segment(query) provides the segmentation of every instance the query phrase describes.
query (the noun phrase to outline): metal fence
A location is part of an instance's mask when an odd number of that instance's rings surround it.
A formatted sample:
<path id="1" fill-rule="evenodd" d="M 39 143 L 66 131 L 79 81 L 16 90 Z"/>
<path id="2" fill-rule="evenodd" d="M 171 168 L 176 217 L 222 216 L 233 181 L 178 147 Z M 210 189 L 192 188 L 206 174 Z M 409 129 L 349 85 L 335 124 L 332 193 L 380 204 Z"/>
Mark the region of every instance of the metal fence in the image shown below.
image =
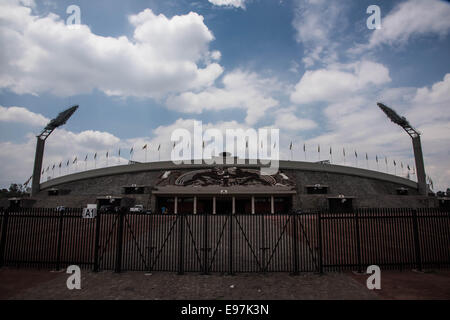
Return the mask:
<path id="1" fill-rule="evenodd" d="M 450 212 L 437 209 L 359 209 L 352 212 L 307 212 L 287 214 L 223 215 L 201 214 L 166 215 L 120 212 L 100 213 L 93 219 L 82 218 L 82 209 L 66 209 L 62 211 L 35 208 L 0 211 L 0 266 L 7 266 L 61 269 L 73 264 L 96 271 L 102 270 L 127 271 L 147 271 L 200 272 L 205 274 L 215 272 L 232 274 L 236 272 L 318 272 L 348 270 L 363 271 L 369 265 L 375 264 L 384 269 L 437 268 L 448 268 L 450 264 Z"/>

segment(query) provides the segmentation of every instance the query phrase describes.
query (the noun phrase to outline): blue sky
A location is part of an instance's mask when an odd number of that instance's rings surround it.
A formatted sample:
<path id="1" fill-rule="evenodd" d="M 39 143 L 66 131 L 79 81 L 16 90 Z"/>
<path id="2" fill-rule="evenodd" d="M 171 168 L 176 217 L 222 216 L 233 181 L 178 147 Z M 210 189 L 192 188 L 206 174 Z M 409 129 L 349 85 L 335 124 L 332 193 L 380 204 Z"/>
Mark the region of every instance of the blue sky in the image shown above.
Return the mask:
<path id="1" fill-rule="evenodd" d="M 369 168 L 376 169 L 375 156 L 390 159 L 389 173 L 395 174 L 392 161 L 413 165 L 411 146 L 408 137 L 377 109 L 376 102 L 381 100 L 404 115 L 422 132 L 427 173 L 433 180 L 436 190 L 450 187 L 449 152 L 450 54 L 450 3 L 438 0 L 366 1 L 285 0 L 109 1 L 0 0 L 0 43 L 3 52 L 0 57 L 0 142 L 3 152 L 1 156 L 0 185 L 6 186 L 13 182 L 23 182 L 31 175 L 34 150 L 34 137 L 49 119 L 68 106 L 79 103 L 80 108 L 64 128 L 56 131 L 48 140 L 44 162 L 45 167 L 88 154 L 109 152 L 116 155 L 118 148 L 126 150 L 135 145 L 135 159 L 142 161 L 144 156 L 141 145 L 150 144 L 148 160 L 158 160 L 157 146 L 162 143 L 161 158 L 168 158 L 170 132 L 179 127 L 192 128 L 192 120 L 201 120 L 206 127 L 280 128 L 281 157 L 290 158 L 289 143 L 294 140 L 294 158 L 304 161 L 303 144 L 308 146 L 307 161 L 318 161 L 317 144 L 324 150 L 338 150 L 333 157 L 334 163 L 343 164 L 342 148 L 349 153 L 369 154 Z M 381 8 L 381 30 L 368 30 L 366 7 L 375 4 Z M 65 25 L 69 5 L 78 5 L 81 11 L 81 28 L 74 30 Z M 85 165 L 81 162 L 77 168 L 63 168 L 63 174 L 82 169 Z M 346 165 L 356 165 L 356 159 L 348 157 Z M 112 158 L 108 165 L 119 163 L 119 158 Z M 123 150 L 121 164 L 129 158 Z M 366 168 L 367 164 L 360 160 L 358 166 Z M 321 159 L 327 158 L 326 152 L 322 152 Z M 107 165 L 100 160 L 97 166 Z"/>

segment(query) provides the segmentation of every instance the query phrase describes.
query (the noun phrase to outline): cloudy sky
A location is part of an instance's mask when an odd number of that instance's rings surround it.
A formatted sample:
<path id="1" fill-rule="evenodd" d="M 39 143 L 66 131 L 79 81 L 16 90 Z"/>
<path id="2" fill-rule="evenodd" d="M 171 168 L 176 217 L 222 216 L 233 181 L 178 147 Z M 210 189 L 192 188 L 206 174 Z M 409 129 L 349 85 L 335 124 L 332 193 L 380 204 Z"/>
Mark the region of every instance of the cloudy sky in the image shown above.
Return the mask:
<path id="1" fill-rule="evenodd" d="M 205 128 L 280 128 L 281 158 L 290 159 L 289 144 L 293 140 L 293 157 L 304 161 L 303 143 L 307 145 L 306 161 L 318 161 L 317 148 L 321 146 L 320 160 L 330 159 L 329 151 L 332 146 L 333 163 L 344 164 L 343 147 L 346 151 L 345 164 L 384 171 L 387 156 L 389 173 L 406 174 L 406 166 L 414 164 L 410 138 L 401 129 L 387 120 L 375 103 L 381 101 L 401 113 L 421 132 L 427 174 L 433 179 L 435 191 L 450 187 L 450 34 L 450 3 L 438 0 L 368 1 L 292 0 L 202 0 L 152 1 L 0 0 L 0 186 L 8 186 L 11 182 L 23 183 L 32 173 L 36 134 L 60 111 L 77 103 L 81 107 L 64 127 L 55 131 L 47 141 L 44 161 L 45 177 L 59 174 L 58 164 L 62 162 L 61 174 L 94 167 L 93 154 L 98 152 L 96 167 L 106 166 L 106 151 L 110 154 L 108 165 L 119 165 L 118 149 L 121 149 L 121 165 L 128 160 L 130 147 L 134 148 L 133 160 L 143 161 L 145 156 L 142 146 L 148 144 L 147 161 L 158 160 L 157 146 L 161 144 L 160 158 L 169 159 L 171 132 L 177 128 L 192 129 L 194 120 L 201 120 Z M 369 5 L 378 5 L 381 10 L 381 29 L 368 29 L 366 23 Z M 67 23 L 69 5 L 78 5 L 81 13 L 81 24 L 77 29 Z M 78 163 L 65 166 L 77 156 Z M 376 155 L 380 160 L 377 168 Z"/>

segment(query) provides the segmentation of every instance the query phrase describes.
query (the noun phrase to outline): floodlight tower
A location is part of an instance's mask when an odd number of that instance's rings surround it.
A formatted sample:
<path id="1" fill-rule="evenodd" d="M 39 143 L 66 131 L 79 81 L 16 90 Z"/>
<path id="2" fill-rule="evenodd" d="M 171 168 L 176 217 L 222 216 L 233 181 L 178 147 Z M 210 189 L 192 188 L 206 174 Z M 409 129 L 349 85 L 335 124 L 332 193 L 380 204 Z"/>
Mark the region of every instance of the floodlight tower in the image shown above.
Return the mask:
<path id="1" fill-rule="evenodd" d="M 377 103 L 380 109 L 387 115 L 390 120 L 398 125 L 404 129 L 412 139 L 416 170 L 417 174 L 418 186 L 418 190 L 421 195 L 427 195 L 427 191 L 426 178 L 424 164 L 422 149 L 421 144 L 420 133 L 409 124 L 405 117 L 400 116 L 392 109 L 388 107 L 381 103 Z"/>
<path id="2" fill-rule="evenodd" d="M 40 190 L 40 180 L 42 165 L 44 151 L 45 141 L 52 132 L 57 128 L 65 124 L 68 119 L 72 116 L 74 112 L 78 109 L 78 105 L 76 105 L 58 114 L 58 116 L 50 121 L 43 130 L 37 137 L 37 143 L 35 157 L 34 167 L 32 179 L 32 188 L 31 195 L 33 196 L 37 194 Z"/>

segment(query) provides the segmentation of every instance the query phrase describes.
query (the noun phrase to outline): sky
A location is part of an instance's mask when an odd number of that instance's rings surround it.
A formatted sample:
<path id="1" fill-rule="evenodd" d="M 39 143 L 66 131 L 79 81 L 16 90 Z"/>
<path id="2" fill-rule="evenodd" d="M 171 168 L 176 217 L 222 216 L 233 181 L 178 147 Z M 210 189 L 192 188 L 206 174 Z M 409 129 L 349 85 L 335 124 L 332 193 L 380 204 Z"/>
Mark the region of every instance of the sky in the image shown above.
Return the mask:
<path id="1" fill-rule="evenodd" d="M 130 1 L 108 0 L 83 1 L 39 0 L 0 0 L 0 151 L 0 188 L 15 183 L 24 183 L 32 174 L 37 133 L 59 112 L 75 104 L 81 106 L 71 119 L 48 138 L 45 151 L 42 180 L 83 170 L 128 163 L 132 146 L 134 161 L 169 160 L 171 148 L 170 135 L 177 127 L 192 130 L 194 121 L 202 121 L 204 128 L 255 128 L 280 128 L 280 153 L 282 159 L 306 161 L 330 160 L 336 164 L 355 166 L 406 176 L 410 165 L 411 179 L 415 179 L 411 140 L 401 128 L 390 122 L 375 104 L 381 101 L 405 117 L 421 133 L 426 172 L 433 182 L 434 191 L 450 188 L 450 62 L 450 2 L 438 0 L 368 1 L 310 0 L 224 0 Z M 369 29 L 366 22 L 374 12 L 366 10 L 372 5 L 380 7 L 381 29 Z M 72 4 L 80 9 L 80 24 L 74 26 Z"/>

